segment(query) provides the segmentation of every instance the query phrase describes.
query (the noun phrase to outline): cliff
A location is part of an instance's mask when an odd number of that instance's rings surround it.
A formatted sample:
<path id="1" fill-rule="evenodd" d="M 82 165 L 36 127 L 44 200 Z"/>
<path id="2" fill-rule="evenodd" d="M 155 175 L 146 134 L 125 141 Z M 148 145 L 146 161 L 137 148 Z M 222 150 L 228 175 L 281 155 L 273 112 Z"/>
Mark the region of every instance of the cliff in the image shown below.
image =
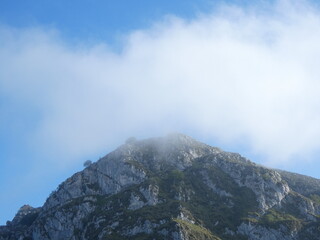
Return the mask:
<path id="1" fill-rule="evenodd" d="M 220 149 L 212 147 L 181 134 L 173 134 L 163 138 L 156 138 L 138 141 L 131 139 L 114 151 L 64 181 L 48 198 L 41 208 L 34 209 L 29 206 L 24 206 L 13 220 L 5 226 L 0 227 L 0 239 L 44 239 L 113 239 L 172 239 L 176 240 L 207 239 L 239 240 L 243 239 L 256 240 L 281 240 L 320 239 L 320 180 L 292 173 L 266 168 L 256 164 L 236 153 L 225 152 Z"/>

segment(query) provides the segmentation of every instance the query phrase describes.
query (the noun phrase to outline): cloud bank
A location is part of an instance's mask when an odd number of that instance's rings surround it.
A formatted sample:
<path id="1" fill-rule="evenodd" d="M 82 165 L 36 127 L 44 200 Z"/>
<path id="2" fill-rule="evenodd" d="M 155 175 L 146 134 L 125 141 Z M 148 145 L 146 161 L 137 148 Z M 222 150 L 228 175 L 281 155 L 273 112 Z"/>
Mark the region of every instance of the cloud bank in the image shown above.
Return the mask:
<path id="1" fill-rule="evenodd" d="M 89 46 L 84 45 L 71 46 L 60 37 L 57 30 L 46 31 L 42 28 L 26 29 L 16 29 L 6 26 L 0 26 L 0 94 L 9 104 L 1 105 L 2 112 L 8 112 L 8 108 L 14 108 L 34 115 L 36 119 L 32 123 L 32 130 L 27 131 L 28 144 L 44 153 L 68 156 L 70 160 L 102 151 L 107 146 L 131 136 L 156 136 L 171 131 L 189 132 L 193 131 L 224 143 L 245 145 L 254 152 L 264 156 L 265 161 L 278 162 L 287 162 L 306 155 L 310 156 L 320 149 L 320 78 L 320 10 L 308 3 L 299 1 L 279 1 L 264 8 L 224 6 L 210 14 L 202 15 L 191 21 L 169 15 L 149 29 L 137 30 L 127 34 L 120 52 L 113 51 L 105 42 Z M 7 114 L 8 122 L 13 115 Z"/>

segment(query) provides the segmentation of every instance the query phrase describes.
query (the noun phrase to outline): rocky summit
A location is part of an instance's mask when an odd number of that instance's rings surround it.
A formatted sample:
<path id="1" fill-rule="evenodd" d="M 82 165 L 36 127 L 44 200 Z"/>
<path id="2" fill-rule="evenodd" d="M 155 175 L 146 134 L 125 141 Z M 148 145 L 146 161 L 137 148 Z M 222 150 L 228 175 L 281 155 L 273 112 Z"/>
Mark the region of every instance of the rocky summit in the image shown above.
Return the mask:
<path id="1" fill-rule="evenodd" d="M 75 174 L 62 183 L 58 187 L 47 199 L 42 208 L 36 208 L 26 205 L 21 208 L 14 219 L 0 228 L 0 240 L 16 239 L 52 240 L 104 239 L 117 240 L 124 239 L 141 240 L 146 239 L 203 240 L 320 240 L 320 180 L 297 174 L 267 168 L 256 164 L 236 153 L 231 153 L 212 147 L 181 134 L 173 134 L 162 138 L 155 138 L 144 140 L 129 139 L 125 144 L 94 163 L 88 164 L 84 170 Z"/>

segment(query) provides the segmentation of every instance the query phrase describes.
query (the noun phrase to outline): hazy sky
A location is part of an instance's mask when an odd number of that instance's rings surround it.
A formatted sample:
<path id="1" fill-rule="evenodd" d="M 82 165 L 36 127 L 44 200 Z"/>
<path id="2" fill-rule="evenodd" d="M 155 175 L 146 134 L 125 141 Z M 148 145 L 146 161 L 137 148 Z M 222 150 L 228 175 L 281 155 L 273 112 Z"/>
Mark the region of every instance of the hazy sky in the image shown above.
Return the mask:
<path id="1" fill-rule="evenodd" d="M 311 1 L 293 0 L 267 1 L 211 1 L 207 0 L 161 1 L 139 0 L 135 1 L 43 0 L 18 1 L 0 0 L 0 225 L 12 218 L 20 206 L 27 204 L 40 207 L 47 197 L 63 180 L 81 169 L 84 161 L 90 159 L 94 161 L 108 153 L 131 136 L 139 138 L 161 136 L 173 131 L 184 133 L 202 141 L 229 151 L 236 151 L 256 162 L 272 167 L 285 169 L 320 178 L 320 161 L 317 156 L 320 148 L 320 7 Z"/>

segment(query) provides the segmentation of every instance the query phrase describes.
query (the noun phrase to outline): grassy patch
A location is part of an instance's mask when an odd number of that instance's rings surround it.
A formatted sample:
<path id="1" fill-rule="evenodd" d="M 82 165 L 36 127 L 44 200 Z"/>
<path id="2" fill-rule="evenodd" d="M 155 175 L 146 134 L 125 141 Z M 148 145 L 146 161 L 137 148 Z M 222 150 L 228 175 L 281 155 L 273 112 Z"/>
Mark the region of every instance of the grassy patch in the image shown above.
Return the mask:
<path id="1" fill-rule="evenodd" d="M 187 221 L 185 221 L 181 219 L 176 219 L 175 217 L 174 221 L 177 222 L 183 231 L 184 233 L 188 235 L 188 239 L 193 240 L 221 240 L 220 238 L 215 236 L 207 229 L 199 225 L 193 224 Z"/>
<path id="2" fill-rule="evenodd" d="M 302 227 L 302 224 L 300 220 L 293 216 L 289 214 L 283 213 L 281 213 L 273 209 L 271 209 L 262 217 L 261 222 L 262 223 L 267 226 L 275 228 L 277 228 L 281 225 L 283 225 L 287 226 L 290 230 L 299 229 Z"/>
<path id="3" fill-rule="evenodd" d="M 320 196 L 316 194 L 313 194 L 309 196 L 310 199 L 319 204 L 320 204 Z"/>

